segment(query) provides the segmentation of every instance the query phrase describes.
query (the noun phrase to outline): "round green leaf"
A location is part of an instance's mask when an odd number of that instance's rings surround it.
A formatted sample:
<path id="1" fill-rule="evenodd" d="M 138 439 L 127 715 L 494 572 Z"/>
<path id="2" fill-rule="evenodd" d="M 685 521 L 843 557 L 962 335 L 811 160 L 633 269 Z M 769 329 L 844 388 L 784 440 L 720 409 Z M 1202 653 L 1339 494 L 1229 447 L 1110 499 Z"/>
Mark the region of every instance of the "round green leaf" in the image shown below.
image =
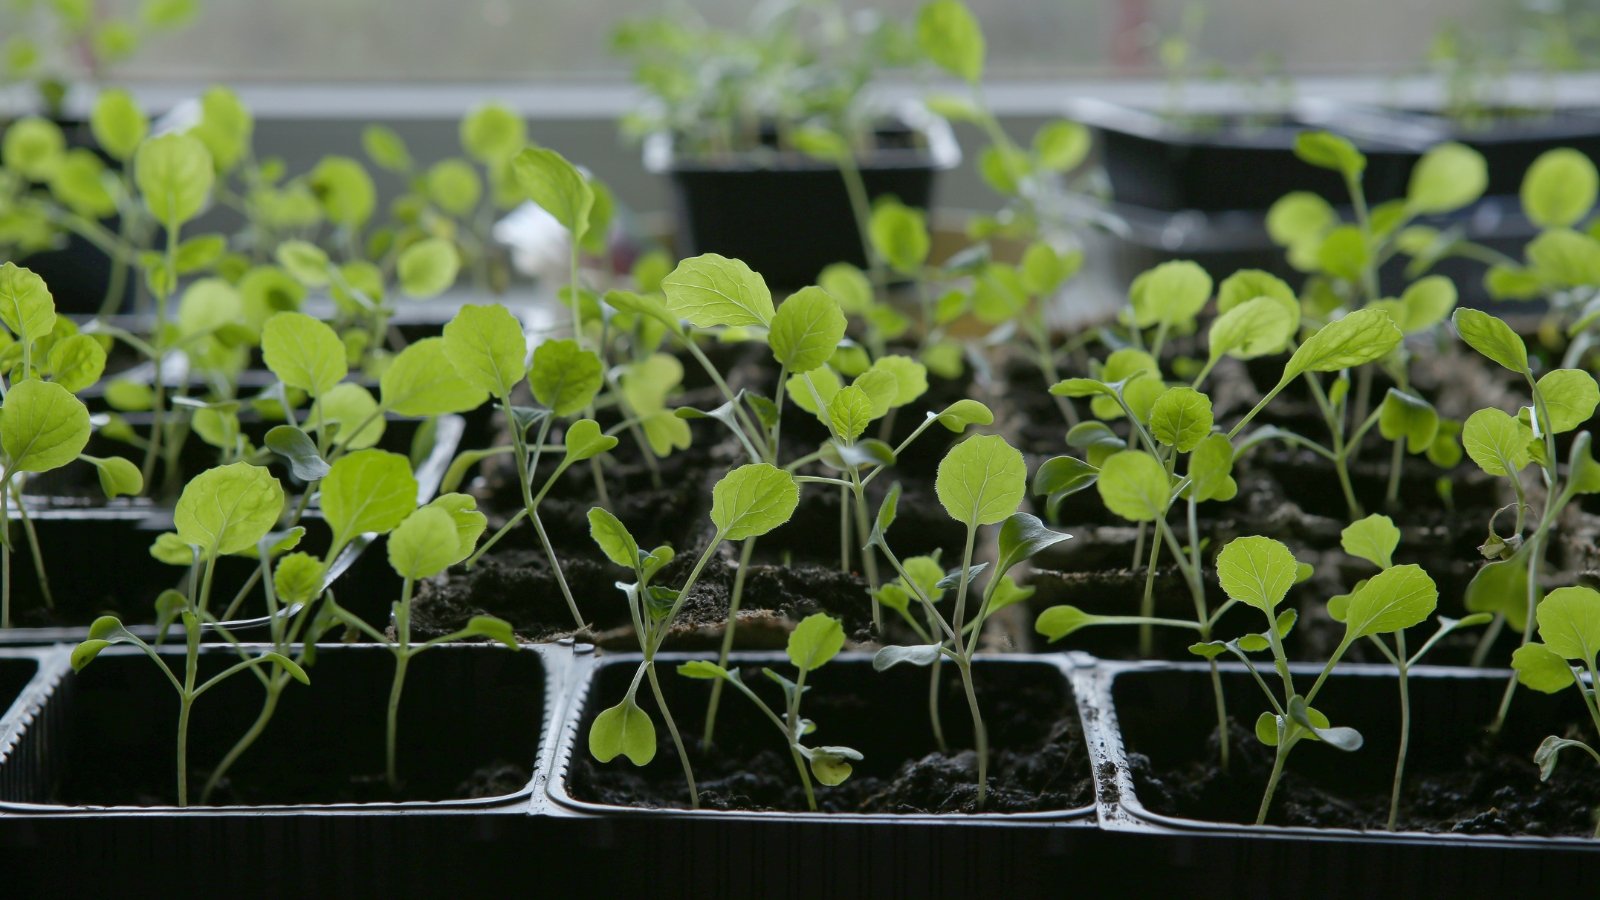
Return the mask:
<path id="1" fill-rule="evenodd" d="M 181 134 L 169 134 L 146 140 L 138 149 L 135 159 L 135 181 L 146 207 L 157 220 L 170 228 L 178 227 L 192 219 L 203 209 L 215 179 L 215 173 L 211 156 L 205 145 L 193 137 Z"/>
<path id="2" fill-rule="evenodd" d="M 411 245 L 404 250 L 398 258 L 397 269 L 401 290 L 411 298 L 424 299 L 439 295 L 454 284 L 460 267 L 460 257 L 453 243 L 440 238 L 430 238 Z"/>
<path id="3" fill-rule="evenodd" d="M 978 84 L 983 74 L 985 54 L 985 40 L 979 24 L 965 5 L 957 0 L 936 0 L 923 6 L 918 15 L 916 30 L 917 43 L 923 54 L 940 67 L 974 85 Z"/>
<path id="4" fill-rule="evenodd" d="M 1600 593 L 1589 587 L 1563 587 L 1550 592 L 1537 606 L 1536 613 L 1540 639 L 1555 653 L 1568 660 L 1578 660 L 1586 664 L 1594 660 L 1600 652 Z"/>
<path id="5" fill-rule="evenodd" d="M 28 380 L 14 384 L 6 394 L 0 416 L 0 441 L 14 471 L 42 472 L 61 467 L 74 460 L 86 445 L 90 434 L 89 414 L 84 404 L 61 385 L 37 380 Z"/>
<path id="6" fill-rule="evenodd" d="M 55 325 L 56 316 L 54 300 L 43 279 L 35 273 L 8 261 L 0 265 L 0 320 L 19 342 L 30 343 L 50 333 Z"/>
<path id="7" fill-rule="evenodd" d="M 950 450 L 938 466 L 935 485 L 937 498 L 952 518 L 971 527 L 995 524 L 1003 521 L 1017 510 L 1026 492 L 1027 472 L 1021 453 L 999 435 L 978 435 L 960 443 Z"/>
<path id="8" fill-rule="evenodd" d="M 486 103 L 472 109 L 462 120 L 459 134 L 461 145 L 467 153 L 480 162 L 487 164 L 497 163 L 510 158 L 527 144 L 526 129 L 523 120 L 507 106 L 497 103 Z"/>
<path id="9" fill-rule="evenodd" d="M 1538 379 L 1537 388 L 1543 400 L 1550 420 L 1546 425 L 1549 430 L 1559 434 L 1578 428 L 1591 418 L 1600 399 L 1600 386 L 1588 372 L 1577 369 L 1554 369 Z"/>
<path id="10" fill-rule="evenodd" d="M 307 418 L 306 428 L 312 430 L 321 425 L 330 428 L 332 444 L 352 450 L 364 449 L 376 445 L 387 428 L 377 402 L 365 386 L 353 383 L 340 383 L 318 396 Z"/>
<path id="11" fill-rule="evenodd" d="M 710 517 L 724 539 L 736 541 L 762 535 L 787 522 L 798 504 L 798 485 L 788 472 L 766 463 L 743 465 L 731 471 L 713 487 L 713 505 Z"/>
<path id="12" fill-rule="evenodd" d="M 505 306 L 499 304 L 485 305 L 466 304 L 462 306 L 443 330 L 443 351 L 458 375 L 468 383 L 498 398 L 507 398 L 526 373 L 526 341 L 521 325 Z"/>
<path id="13" fill-rule="evenodd" d="M 412 512 L 389 534 L 387 542 L 387 555 L 392 568 L 405 579 L 427 579 L 445 570 L 458 559 L 459 542 L 453 519 L 449 513 L 437 508 L 423 507 Z"/>
<path id="14" fill-rule="evenodd" d="M 908 275 L 917 272 L 926 262 L 931 246 L 931 240 L 923 212 L 906 206 L 896 201 L 889 200 L 878 203 L 873 210 L 869 222 L 870 239 L 876 253 L 895 270 Z"/>
<path id="15" fill-rule="evenodd" d="M 1426 621 L 1437 606 L 1438 591 L 1434 581 L 1416 564 L 1407 564 L 1389 568 L 1370 579 L 1351 595 L 1345 615 L 1347 642 L 1372 635 L 1396 632 Z"/>
<path id="16" fill-rule="evenodd" d="M 1231 540 L 1216 557 L 1216 568 L 1219 581 L 1230 598 L 1257 608 L 1270 616 L 1296 581 L 1298 563 L 1287 547 L 1280 542 L 1266 537 L 1250 536 Z"/>
<path id="17" fill-rule="evenodd" d="M 1210 359 L 1215 360 L 1226 355 L 1241 359 L 1250 359 L 1283 351 L 1292 337 L 1298 325 L 1298 315 L 1292 315 L 1284 302 L 1272 297 L 1260 296 L 1231 307 L 1213 322 L 1208 338 Z"/>
<path id="18" fill-rule="evenodd" d="M 1528 169 L 1521 186 L 1520 194 L 1523 211 L 1533 223 L 1544 228 L 1573 226 L 1584 218 L 1593 207 L 1600 187 L 1600 174 L 1591 160 L 1581 152 L 1570 148 L 1557 148 L 1543 153 Z"/>
<path id="19" fill-rule="evenodd" d="M 1487 164 L 1480 153 L 1462 144 L 1451 142 L 1433 147 L 1423 155 L 1410 174 L 1406 200 L 1408 208 L 1417 213 L 1432 214 L 1451 212 L 1475 201 L 1481 197 L 1488 183 Z"/>
<path id="20" fill-rule="evenodd" d="M 791 373 L 810 372 L 825 364 L 835 351 L 844 337 L 847 322 L 838 302 L 820 287 L 807 287 L 789 297 L 777 309 L 770 326 L 769 343 L 775 359 Z"/>
<path id="21" fill-rule="evenodd" d="M 590 728 L 588 745 L 591 755 L 601 763 L 607 763 L 621 754 L 636 766 L 647 765 L 654 757 L 657 749 L 655 729 L 649 715 L 629 698 L 616 706 L 604 710 L 596 717 Z"/>
<path id="22" fill-rule="evenodd" d="M 1451 317 L 1461 339 L 1483 356 L 1518 374 L 1528 373 L 1528 358 L 1525 342 L 1503 320 L 1477 309 L 1467 308 L 1458 308 Z"/>
<path id="23" fill-rule="evenodd" d="M 543 342 L 535 349 L 528 379 L 535 399 L 559 417 L 566 417 L 582 410 L 590 405 L 603 383 L 602 363 L 594 352 L 583 349 L 575 340 L 563 339 Z"/>
<path id="24" fill-rule="evenodd" d="M 384 408 L 399 415 L 412 416 L 432 416 L 469 411 L 481 406 L 487 398 L 487 391 L 459 376 L 447 357 L 444 338 L 432 337 L 413 342 L 392 359 L 380 378 L 380 390 Z"/>
<path id="25" fill-rule="evenodd" d="M 1513 652 L 1511 664 L 1517 675 L 1518 683 L 1543 693 L 1556 693 L 1573 684 L 1575 679 L 1570 662 L 1544 644 L 1530 643 L 1519 647 Z"/>
<path id="26" fill-rule="evenodd" d="M 742 262 L 713 254 L 704 254 L 681 262 L 661 283 L 668 307 L 674 315 L 699 327 L 726 326 L 768 326 L 775 314 L 770 293 L 763 279 Z"/>
<path id="27" fill-rule="evenodd" d="M 1214 421 L 1210 397 L 1188 387 L 1176 387 L 1167 390 L 1158 397 L 1150 410 L 1149 421 L 1152 435 L 1161 443 L 1175 447 L 1178 452 L 1187 453 L 1194 449 L 1211 431 Z"/>
<path id="28" fill-rule="evenodd" d="M 1393 566 L 1392 556 L 1399 543 L 1401 531 L 1387 515 L 1372 514 L 1345 527 L 1341 533 L 1341 545 L 1347 554 L 1369 561 L 1382 570 Z"/>
<path id="29" fill-rule="evenodd" d="M 1286 383 L 1309 371 L 1326 372 L 1355 367 L 1382 358 L 1395 348 L 1404 337 L 1386 311 L 1370 308 L 1355 311 L 1324 326 L 1302 344 L 1286 364 L 1282 383 Z"/>
<path id="30" fill-rule="evenodd" d="M 790 660 L 799 670 L 807 672 L 814 671 L 832 659 L 842 650 L 846 638 L 841 621 L 824 613 L 816 613 L 802 620 L 789 635 L 786 651 Z"/>
<path id="31" fill-rule="evenodd" d="M 282 312 L 271 317 L 263 328 L 261 343 L 263 358 L 269 369 L 287 386 L 306 391 L 313 396 L 325 395 L 349 373 L 345 346 L 330 326 L 312 317 L 299 312 Z"/>
<path id="32" fill-rule="evenodd" d="M 1171 488 L 1170 481 L 1162 464 L 1147 453 L 1132 450 L 1114 453 L 1102 462 L 1096 487 L 1107 508 L 1116 515 L 1133 522 L 1151 522 L 1165 515 Z"/>
<path id="33" fill-rule="evenodd" d="M 178 536 L 185 543 L 198 548 L 208 557 L 238 553 L 254 547 L 276 524 L 284 506 L 284 493 L 278 480 L 265 468 L 240 462 L 210 469 L 197 476 L 186 485 L 174 510 L 174 522 Z"/>
<path id="34" fill-rule="evenodd" d="M 1306 131 L 1296 135 L 1294 152 L 1301 160 L 1315 166 L 1340 172 L 1348 178 L 1353 178 L 1364 170 L 1366 163 L 1365 157 L 1348 139 L 1323 131 Z"/>
<path id="35" fill-rule="evenodd" d="M 1165 324 L 1169 326 L 1190 321 L 1198 314 L 1210 297 L 1213 283 L 1211 277 L 1196 263 L 1185 260 L 1176 260 L 1161 264 L 1139 275 L 1133 282 L 1129 292 L 1136 323 L 1141 328 Z"/>
<path id="36" fill-rule="evenodd" d="M 350 228 L 360 228 L 372 216 L 376 202 L 376 191 L 370 176 L 358 161 L 344 156 L 330 156 L 322 159 L 307 177 L 330 223 Z"/>
<path id="37" fill-rule="evenodd" d="M 512 163 L 512 170 L 517 184 L 526 196 L 547 212 L 571 232 L 575 240 L 582 240 L 589 227 L 590 216 L 595 204 L 595 194 L 584 175 L 564 157 L 555 151 L 540 147 L 530 147 L 517 154 Z"/>
<path id="38" fill-rule="evenodd" d="M 417 507 L 418 486 L 408 459 L 399 454 L 373 449 L 352 452 L 333 463 L 328 474 L 321 481 L 320 499 L 323 515 L 334 533 L 336 544 L 343 545 L 357 535 L 368 532 L 382 533 L 390 531 Z"/>

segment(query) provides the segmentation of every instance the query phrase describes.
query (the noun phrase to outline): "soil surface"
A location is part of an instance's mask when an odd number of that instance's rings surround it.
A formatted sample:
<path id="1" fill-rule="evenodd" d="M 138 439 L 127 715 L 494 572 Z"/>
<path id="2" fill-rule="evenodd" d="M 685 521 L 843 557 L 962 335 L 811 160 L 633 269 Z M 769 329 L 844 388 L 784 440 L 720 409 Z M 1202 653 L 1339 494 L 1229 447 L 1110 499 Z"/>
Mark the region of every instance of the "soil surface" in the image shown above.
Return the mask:
<path id="1" fill-rule="evenodd" d="M 807 693 L 801 714 L 819 724 L 808 744 L 842 743 L 864 753 L 847 782 L 834 787 L 814 786 L 821 811 L 864 813 L 976 813 L 977 755 L 969 747 L 970 724 L 961 687 L 947 667 L 941 686 L 941 709 L 951 751 L 941 753 L 932 740 L 927 711 L 927 669 L 874 673 L 857 663 L 846 679 L 825 680 L 827 668 L 816 673 L 816 688 Z M 983 812 L 1008 813 L 1068 810 L 1093 802 L 1093 784 L 1076 710 L 1062 682 L 1034 665 L 1026 672 L 996 672 L 1013 666 L 977 667 L 977 694 L 990 736 L 989 790 Z M 715 746 L 700 747 L 707 689 L 683 690 L 683 680 L 662 666 L 662 678 L 690 753 L 704 809 L 806 811 L 805 792 L 783 737 L 738 691 L 724 691 Z M 581 738 L 571 765 L 570 790 L 575 798 L 592 802 L 641 807 L 687 807 L 686 787 L 676 753 L 665 728 L 658 726 L 659 753 L 649 765 L 637 769 L 622 758 L 600 765 L 587 754 Z M 599 709 L 617 699 L 632 671 L 630 666 L 620 684 L 606 685 L 590 701 L 583 734 Z M 746 668 L 743 678 L 771 703 L 777 703 L 775 687 L 754 668 Z M 647 689 L 639 701 L 660 722 Z"/>
<path id="2" fill-rule="evenodd" d="M 413 634 L 430 637 L 458 630 L 474 615 L 493 615 L 507 620 L 522 639 L 542 642 L 577 634 L 604 647 L 637 650 L 629 609 L 616 583 L 629 575 L 610 563 L 583 556 L 567 556 L 562 559 L 562 572 L 590 628 L 579 630 L 543 553 L 522 548 L 487 555 L 470 570 L 457 567 L 444 576 L 422 584 L 413 600 Z M 738 619 L 738 646 L 746 648 L 782 647 L 793 624 L 818 611 L 840 618 L 852 640 L 870 640 L 871 606 L 864 581 L 833 568 L 807 564 L 780 567 L 756 564 L 747 574 Z M 681 609 L 665 647 L 685 649 L 721 646 L 736 567 L 713 555 Z M 679 554 L 656 578 L 656 584 L 679 585 L 688 577 L 700 552 L 696 549 Z"/>
<path id="3" fill-rule="evenodd" d="M 1483 741 L 1463 747 L 1456 761 L 1410 758 L 1397 825 L 1398 830 L 1471 834 L 1585 836 L 1594 834 L 1596 806 L 1600 806 L 1600 768 L 1576 753 L 1561 762 L 1551 780 L 1543 783 L 1529 753 L 1522 749 L 1513 751 Z M 1232 766 L 1225 774 L 1217 763 L 1215 736 L 1209 743 L 1210 758 L 1162 770 L 1141 754 L 1130 754 L 1129 760 L 1142 804 L 1162 814 L 1215 821 L 1253 823 L 1272 766 L 1273 750 L 1257 742 L 1251 730 L 1232 723 Z M 1386 827 L 1390 794 L 1386 789 L 1351 793 L 1333 789 L 1296 771 L 1296 756 L 1307 751 L 1304 745 L 1291 756 L 1268 817 L 1268 824 L 1381 830 Z"/>

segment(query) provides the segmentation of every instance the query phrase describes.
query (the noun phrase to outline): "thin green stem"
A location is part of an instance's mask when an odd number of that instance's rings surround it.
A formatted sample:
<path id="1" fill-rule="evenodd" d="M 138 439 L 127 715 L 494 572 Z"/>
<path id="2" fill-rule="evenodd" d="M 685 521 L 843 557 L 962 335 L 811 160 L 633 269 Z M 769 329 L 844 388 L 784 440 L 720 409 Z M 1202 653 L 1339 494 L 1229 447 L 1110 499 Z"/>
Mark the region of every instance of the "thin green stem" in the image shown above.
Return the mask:
<path id="1" fill-rule="evenodd" d="M 726 670 L 734 643 L 736 626 L 746 575 L 750 566 L 756 538 L 748 538 L 742 544 L 738 566 L 733 582 L 724 632 L 718 656 L 718 665 Z M 713 682 L 702 741 L 703 745 L 708 746 L 713 742 L 716 720 L 723 683 L 721 678 Z"/>

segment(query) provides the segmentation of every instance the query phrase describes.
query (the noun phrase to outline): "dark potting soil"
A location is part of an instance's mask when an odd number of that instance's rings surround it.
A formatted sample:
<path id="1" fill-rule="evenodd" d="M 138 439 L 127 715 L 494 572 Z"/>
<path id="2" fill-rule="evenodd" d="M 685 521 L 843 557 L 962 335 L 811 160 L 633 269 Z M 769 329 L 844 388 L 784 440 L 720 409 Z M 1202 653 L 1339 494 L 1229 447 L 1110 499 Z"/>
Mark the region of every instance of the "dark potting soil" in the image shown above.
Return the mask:
<path id="1" fill-rule="evenodd" d="M 474 615 L 493 615 L 507 620 L 522 639 L 545 641 L 576 634 L 575 622 L 543 553 L 519 548 L 488 554 L 470 571 L 457 567 L 441 578 L 423 584 L 412 602 L 414 634 L 435 636 L 459 629 Z M 854 641 L 871 638 L 870 598 L 861 579 L 823 566 L 801 564 L 792 566 L 753 565 L 746 578 L 736 632 L 740 648 L 782 647 L 793 624 L 818 611 L 840 618 Z M 626 601 L 615 584 L 627 575 L 616 566 L 591 557 L 571 556 L 562 560 L 562 572 L 590 628 L 581 636 L 604 647 L 638 649 Z M 719 647 L 726 622 L 735 568 L 720 556 L 712 556 L 683 606 L 666 647 L 688 649 Z M 696 549 L 680 553 L 655 579 L 661 585 L 681 585 L 690 573 L 700 551 Z"/>
<path id="2" fill-rule="evenodd" d="M 1593 813 L 1600 804 L 1600 768 L 1581 753 L 1563 758 L 1548 782 L 1541 782 L 1532 754 L 1547 734 L 1593 738 L 1593 728 L 1575 691 L 1568 696 L 1519 691 L 1500 739 L 1492 741 L 1486 733 L 1506 684 L 1504 671 L 1478 676 L 1418 672 L 1409 680 L 1413 717 L 1398 827 L 1407 830 L 1486 834 L 1591 835 L 1595 828 Z M 1249 675 L 1235 670 L 1221 673 L 1231 724 L 1231 766 L 1221 771 L 1210 680 L 1203 670 L 1121 673 L 1113 684 L 1113 698 L 1139 801 L 1153 812 L 1209 821 L 1254 823 L 1275 754 L 1256 739 L 1250 725 L 1267 704 Z M 1358 728 L 1365 740 L 1361 749 L 1347 754 L 1316 742 L 1303 742 L 1290 756 L 1267 819 L 1269 824 L 1374 829 L 1385 827 L 1399 738 L 1398 687 L 1392 675 L 1335 674 L 1315 705 L 1339 725 Z"/>
<path id="3" fill-rule="evenodd" d="M 1541 782 L 1530 749 L 1497 747 L 1484 740 L 1460 748 L 1461 754 L 1450 766 L 1409 756 L 1397 830 L 1468 834 L 1588 836 L 1594 833 L 1596 808 L 1600 808 L 1600 768 L 1576 754 L 1561 763 L 1549 782 Z M 1259 743 L 1251 730 L 1230 719 L 1233 749 L 1229 771 L 1220 770 L 1213 733 L 1208 759 L 1172 769 L 1157 769 L 1146 756 L 1132 754 L 1129 759 L 1145 807 L 1171 816 L 1253 824 L 1273 762 L 1273 749 Z M 1294 767 L 1309 745 L 1303 745 L 1291 756 L 1267 820 L 1272 825 L 1348 828 L 1377 831 L 1386 829 L 1390 796 L 1387 788 L 1353 792 L 1331 788 L 1297 772 Z M 1592 739 L 1577 727 L 1585 723 L 1572 722 L 1571 734 Z M 1367 748 L 1381 751 L 1392 764 L 1393 749 Z"/>
<path id="4" fill-rule="evenodd" d="M 230 775 L 221 780 L 207 805 L 232 806 L 316 804 L 385 803 L 449 799 L 466 800 L 505 796 L 522 790 L 531 780 L 530 767 L 497 760 L 480 767 L 454 785 L 403 780 L 398 789 L 390 789 L 381 767 L 367 773 L 352 775 L 300 766 L 283 766 L 276 770 L 280 774 L 267 783 L 256 777 L 237 779 Z M 145 806 L 171 804 L 171 794 L 136 794 L 130 805 Z M 99 784 L 99 790 L 119 792 L 96 796 L 123 795 L 114 784 Z M 193 773 L 202 785 L 211 773 L 208 769 Z"/>
<path id="5" fill-rule="evenodd" d="M 928 721 L 928 670 L 903 666 L 875 674 L 868 663 L 833 663 L 812 674 L 801 713 L 818 724 L 809 744 L 846 744 L 864 754 L 848 781 L 833 787 L 814 785 L 818 807 L 825 812 L 880 813 L 976 813 L 976 754 L 971 748 L 971 725 L 959 679 L 949 666 L 943 670 L 939 698 L 943 725 L 951 750 L 939 752 Z M 1093 801 L 1093 786 L 1080 725 L 1070 692 L 1055 667 L 1034 663 L 975 665 L 976 689 L 990 737 L 989 789 L 983 812 L 1010 813 L 1064 810 L 1086 806 Z M 708 691 L 705 683 L 682 678 L 662 665 L 663 688 L 687 742 L 704 809 L 806 811 L 804 791 L 793 760 L 776 728 L 741 693 L 724 689 L 714 746 L 700 747 Z M 621 696 L 634 667 L 612 667 L 595 686 L 570 769 L 570 791 L 578 800 L 634 807 L 686 807 L 688 798 L 681 768 L 666 728 L 657 726 L 658 752 L 651 764 L 638 769 L 622 758 L 600 765 L 587 754 L 584 736 L 594 715 Z M 768 703 L 779 704 L 777 687 L 754 667 L 745 667 L 743 677 Z M 638 694 L 641 704 L 660 722 L 653 699 L 645 689 Z"/>

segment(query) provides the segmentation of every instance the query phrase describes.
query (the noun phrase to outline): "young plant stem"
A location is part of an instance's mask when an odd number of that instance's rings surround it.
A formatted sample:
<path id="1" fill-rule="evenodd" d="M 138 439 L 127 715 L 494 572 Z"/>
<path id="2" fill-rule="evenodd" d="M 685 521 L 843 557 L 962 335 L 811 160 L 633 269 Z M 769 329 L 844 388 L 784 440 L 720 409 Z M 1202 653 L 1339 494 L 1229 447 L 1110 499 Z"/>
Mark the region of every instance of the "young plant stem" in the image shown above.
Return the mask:
<path id="1" fill-rule="evenodd" d="M 888 286 L 888 274 L 872 243 L 870 232 L 871 210 L 869 196 L 852 151 L 847 150 L 835 159 L 846 190 L 875 293 L 884 292 Z"/>
<path id="2" fill-rule="evenodd" d="M 975 546 L 976 526 L 969 523 L 963 551 L 961 572 L 952 620 L 953 638 L 958 669 L 961 675 L 973 724 L 978 763 L 978 782 L 976 808 L 981 811 L 986 801 L 988 756 L 987 733 L 977 701 L 971 673 L 971 660 L 975 651 L 978 635 L 974 634 L 969 643 L 964 635 L 966 604 L 971 578 L 970 573 Z"/>
<path id="3" fill-rule="evenodd" d="M 1410 708 L 1408 678 L 1409 663 L 1407 658 L 1404 632 L 1400 631 L 1395 634 L 1397 648 L 1396 661 L 1399 686 L 1401 719 L 1399 748 L 1391 793 L 1389 812 L 1387 822 L 1387 830 L 1394 831 L 1396 827 L 1410 733 Z"/>
<path id="4" fill-rule="evenodd" d="M 794 689 L 788 699 L 785 731 L 793 758 L 801 778 L 809 809 L 814 812 L 818 809 L 809 773 L 799 750 L 800 729 L 802 720 L 799 713 L 799 703 L 805 689 L 806 669 L 799 667 Z"/>
<path id="5" fill-rule="evenodd" d="M 756 539 L 751 537 L 743 542 L 732 588 L 723 639 L 719 650 L 718 665 L 726 670 L 734 643 L 735 626 L 742 598 L 742 592 Z M 723 682 L 720 678 L 713 682 L 707 710 L 705 726 L 702 741 L 703 746 L 710 746 L 714 741 L 715 726 Z"/>
<path id="6" fill-rule="evenodd" d="M 1278 721 L 1278 743 L 1275 749 L 1274 763 L 1262 799 L 1255 822 L 1257 826 L 1264 825 L 1278 784 L 1281 778 L 1284 764 L 1287 753 L 1286 746 L 1287 741 L 1286 730 L 1281 716 Z"/>
<path id="7" fill-rule="evenodd" d="M 147 490 L 152 482 L 155 464 L 160 454 L 166 422 L 165 411 L 166 388 L 164 367 L 165 351 L 160 349 L 152 361 L 154 365 L 151 416 L 151 437 L 141 469 L 142 478 Z M 166 240 L 163 277 L 156 293 L 156 315 L 155 332 L 158 342 L 164 342 L 165 327 L 169 318 L 169 302 L 176 278 L 176 259 L 180 229 L 175 223 L 166 227 Z"/>
<path id="8" fill-rule="evenodd" d="M 1192 567 L 1174 533 L 1164 518 L 1157 518 L 1155 523 L 1158 534 L 1169 548 L 1190 591 L 1195 610 L 1201 643 L 1210 641 L 1211 621 L 1208 615 L 1203 582 L 1198 567 Z M 1209 662 L 1217 719 L 1220 763 L 1223 770 L 1228 771 L 1230 760 L 1230 738 L 1227 725 L 1225 697 L 1216 660 L 1214 656 Z M 1159 624 L 1161 620 L 1151 620 Z"/>
<path id="9" fill-rule="evenodd" d="M 1406 439 L 1402 436 L 1393 446 L 1385 500 L 1387 507 L 1391 509 L 1398 509 L 1399 493 L 1405 457 L 1405 449 Z"/>
<path id="10" fill-rule="evenodd" d="M 396 665 L 387 707 L 386 730 L 386 778 L 391 791 L 398 791 L 399 785 L 396 762 L 399 707 L 409 662 L 412 653 L 410 643 L 410 602 L 414 583 L 412 578 L 404 578 L 401 598 L 394 611 L 397 644 L 394 649 Z"/>
<path id="11" fill-rule="evenodd" d="M 699 794 L 689 757 L 678 728 L 667 704 L 659 683 L 653 657 L 647 661 L 646 673 L 654 696 L 661 711 L 680 761 L 691 799 L 691 808 L 698 809 L 700 804 Z"/>
<path id="12" fill-rule="evenodd" d="M 12 553 L 10 532 L 9 495 L 8 484 L 0 485 L 0 628 L 11 628 L 11 557 Z M 9 473 L 5 479 L 8 483 L 10 479 Z"/>
<path id="13" fill-rule="evenodd" d="M 55 606 L 41 547 L 33 522 L 28 514 L 17 482 L 13 481 L 10 488 L 16 505 L 17 516 L 23 527 L 24 534 L 34 566 L 36 578 L 46 608 L 53 610 Z"/>

